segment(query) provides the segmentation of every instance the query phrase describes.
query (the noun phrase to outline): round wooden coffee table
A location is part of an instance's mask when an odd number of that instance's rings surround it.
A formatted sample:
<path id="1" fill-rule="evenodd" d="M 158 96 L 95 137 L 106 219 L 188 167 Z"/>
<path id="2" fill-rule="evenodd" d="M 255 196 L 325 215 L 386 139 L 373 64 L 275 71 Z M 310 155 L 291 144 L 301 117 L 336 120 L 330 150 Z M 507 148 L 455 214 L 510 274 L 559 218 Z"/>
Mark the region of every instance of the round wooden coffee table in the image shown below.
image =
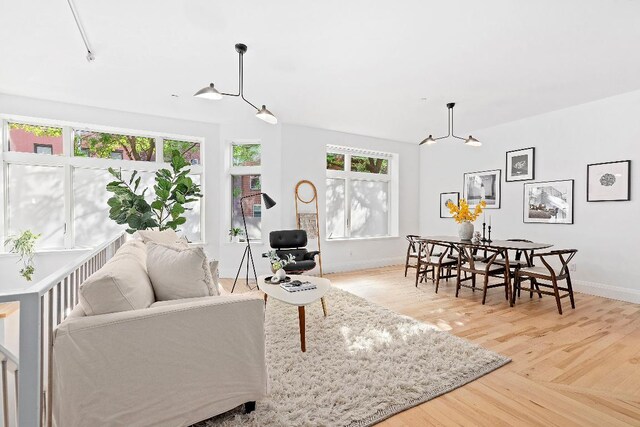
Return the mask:
<path id="1" fill-rule="evenodd" d="M 320 300 L 322 305 L 324 316 L 328 314 L 326 302 L 324 296 L 329 291 L 331 283 L 328 279 L 319 277 L 300 275 L 288 275 L 294 280 L 307 281 L 316 285 L 316 289 L 294 292 L 289 292 L 281 288 L 279 284 L 265 283 L 265 279 L 269 275 L 262 275 L 258 277 L 258 288 L 264 293 L 265 305 L 269 296 L 288 304 L 293 305 L 298 307 L 301 348 L 302 352 L 306 352 L 305 330 L 305 306 L 312 304 Z"/>

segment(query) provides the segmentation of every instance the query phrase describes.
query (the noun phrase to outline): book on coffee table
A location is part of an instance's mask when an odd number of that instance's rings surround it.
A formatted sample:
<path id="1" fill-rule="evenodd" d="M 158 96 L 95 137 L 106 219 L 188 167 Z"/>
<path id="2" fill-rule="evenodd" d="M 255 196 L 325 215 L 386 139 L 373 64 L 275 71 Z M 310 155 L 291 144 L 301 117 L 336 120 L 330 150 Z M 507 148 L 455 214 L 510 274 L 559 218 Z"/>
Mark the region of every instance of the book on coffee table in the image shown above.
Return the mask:
<path id="1" fill-rule="evenodd" d="M 279 284 L 281 288 L 289 292 L 298 292 L 307 290 L 316 289 L 316 285 L 310 282 L 306 282 L 292 281 L 293 282 Z"/>

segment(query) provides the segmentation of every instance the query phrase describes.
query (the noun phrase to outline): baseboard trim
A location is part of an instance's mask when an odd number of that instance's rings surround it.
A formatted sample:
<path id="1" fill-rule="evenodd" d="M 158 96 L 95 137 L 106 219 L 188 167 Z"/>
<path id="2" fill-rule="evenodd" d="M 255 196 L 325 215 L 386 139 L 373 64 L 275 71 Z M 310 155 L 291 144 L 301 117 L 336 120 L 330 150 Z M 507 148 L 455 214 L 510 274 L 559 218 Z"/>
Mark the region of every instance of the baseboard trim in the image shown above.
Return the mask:
<path id="1" fill-rule="evenodd" d="M 640 290 L 626 288 L 581 280 L 573 280 L 573 287 L 576 292 L 612 299 L 617 300 L 640 304 Z"/>
<path id="2" fill-rule="evenodd" d="M 362 261 L 356 261 L 344 263 L 327 265 L 323 264 L 323 273 L 334 273 L 354 271 L 373 268 L 383 267 L 400 264 L 404 265 L 405 259 L 404 257 L 392 257 L 388 258 Z"/>
<path id="3" fill-rule="evenodd" d="M 392 257 L 388 258 L 362 261 L 356 261 L 336 264 L 334 263 L 323 263 L 323 274 L 346 272 L 396 265 L 404 265 L 405 259 L 404 257 Z M 237 271 L 237 266 L 234 270 L 230 269 L 220 268 L 219 272 L 221 278 L 234 278 Z M 256 266 L 258 276 L 259 275 L 264 274 L 270 274 L 270 271 L 264 269 L 264 265 Z M 313 276 L 319 274 L 318 266 L 310 272 Z M 246 273 L 243 268 L 240 275 L 240 279 L 244 279 Z M 252 273 L 250 275 L 252 278 Z"/>

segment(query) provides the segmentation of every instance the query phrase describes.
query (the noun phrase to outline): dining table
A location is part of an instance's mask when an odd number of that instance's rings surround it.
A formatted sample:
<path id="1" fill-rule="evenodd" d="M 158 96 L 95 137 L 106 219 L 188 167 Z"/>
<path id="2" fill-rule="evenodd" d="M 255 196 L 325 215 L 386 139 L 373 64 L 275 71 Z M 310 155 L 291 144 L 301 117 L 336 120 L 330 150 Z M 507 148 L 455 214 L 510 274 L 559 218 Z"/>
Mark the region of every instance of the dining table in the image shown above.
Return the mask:
<path id="1" fill-rule="evenodd" d="M 476 250 L 489 249 L 499 250 L 503 253 L 506 279 L 511 284 L 509 257 L 509 251 L 520 251 L 524 254 L 527 265 L 532 266 L 531 254 L 537 250 L 548 249 L 554 244 L 525 241 L 520 239 L 506 240 L 468 240 L 462 239 L 457 236 L 438 235 L 436 236 L 422 236 L 416 240 L 419 242 L 430 243 L 434 243 L 451 246 L 459 248 L 464 247 Z M 509 294 L 508 298 L 511 306 L 515 305 L 512 296 L 515 290 L 512 283 L 509 287 Z M 459 257 L 462 251 L 458 250 Z"/>

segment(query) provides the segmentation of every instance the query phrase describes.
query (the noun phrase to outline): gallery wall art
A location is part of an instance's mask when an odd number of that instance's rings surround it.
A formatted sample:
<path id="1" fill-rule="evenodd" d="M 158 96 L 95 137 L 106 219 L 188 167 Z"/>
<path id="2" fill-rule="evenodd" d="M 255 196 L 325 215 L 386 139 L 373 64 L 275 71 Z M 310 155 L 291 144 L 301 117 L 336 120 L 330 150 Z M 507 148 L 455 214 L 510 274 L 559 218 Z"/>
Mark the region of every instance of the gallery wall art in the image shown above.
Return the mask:
<path id="1" fill-rule="evenodd" d="M 574 179 L 542 182 L 524 183 L 523 210 L 524 214 L 523 222 L 528 223 L 561 224 L 573 224 Z"/>
<path id="2" fill-rule="evenodd" d="M 506 158 L 505 179 L 507 182 L 531 180 L 535 179 L 535 150 L 534 146 L 529 148 L 508 151 L 506 154 Z"/>
<path id="3" fill-rule="evenodd" d="M 483 200 L 486 202 L 486 209 L 499 209 L 501 201 L 501 170 L 490 170 L 486 171 L 465 173 L 463 179 L 463 198 L 467 200 L 471 208 L 478 204 Z"/>
<path id="4" fill-rule="evenodd" d="M 459 204 L 459 192 L 448 192 L 446 193 L 440 193 L 440 218 L 451 218 L 453 217 L 447 205 L 450 202 L 454 203 L 457 207 Z"/>
<path id="5" fill-rule="evenodd" d="M 618 161 L 590 164 L 587 167 L 587 201 L 591 202 L 604 201 L 626 201 L 630 200 L 630 195 L 631 179 L 630 170 L 631 160 Z"/>

